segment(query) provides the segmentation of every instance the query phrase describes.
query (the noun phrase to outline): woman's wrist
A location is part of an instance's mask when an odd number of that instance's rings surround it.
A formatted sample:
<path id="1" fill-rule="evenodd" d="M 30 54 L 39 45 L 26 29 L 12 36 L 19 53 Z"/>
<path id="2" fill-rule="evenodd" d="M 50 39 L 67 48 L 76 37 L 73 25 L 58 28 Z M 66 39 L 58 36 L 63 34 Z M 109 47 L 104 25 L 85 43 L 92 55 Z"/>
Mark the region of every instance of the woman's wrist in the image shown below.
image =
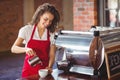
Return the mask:
<path id="1" fill-rule="evenodd" d="M 50 67 L 46 67 L 47 70 L 48 68 L 48 73 L 51 74 L 52 72 L 52 68 Z"/>
<path id="2" fill-rule="evenodd" d="M 45 68 L 52 69 L 52 67 L 50 67 L 48 66 L 48 67 Z"/>

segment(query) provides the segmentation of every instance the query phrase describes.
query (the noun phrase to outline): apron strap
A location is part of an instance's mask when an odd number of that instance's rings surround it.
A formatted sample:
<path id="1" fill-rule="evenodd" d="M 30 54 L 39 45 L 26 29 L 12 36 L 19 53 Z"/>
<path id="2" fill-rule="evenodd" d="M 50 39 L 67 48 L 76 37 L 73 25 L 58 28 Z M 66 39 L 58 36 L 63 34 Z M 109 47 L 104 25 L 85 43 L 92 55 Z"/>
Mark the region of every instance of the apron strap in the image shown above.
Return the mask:
<path id="1" fill-rule="evenodd" d="M 47 31 L 47 40 L 50 40 L 50 36 L 48 28 Z"/>
<path id="2" fill-rule="evenodd" d="M 32 39 L 36 28 L 37 24 L 35 24 L 33 29 L 32 34 L 30 39 Z M 50 37 L 49 30 L 47 28 L 47 40 L 51 40 L 49 39 Z"/>
<path id="3" fill-rule="evenodd" d="M 32 39 L 37 25 L 36 23 L 34 26 L 34 28 L 32 32 L 31 38 L 29 39 Z"/>

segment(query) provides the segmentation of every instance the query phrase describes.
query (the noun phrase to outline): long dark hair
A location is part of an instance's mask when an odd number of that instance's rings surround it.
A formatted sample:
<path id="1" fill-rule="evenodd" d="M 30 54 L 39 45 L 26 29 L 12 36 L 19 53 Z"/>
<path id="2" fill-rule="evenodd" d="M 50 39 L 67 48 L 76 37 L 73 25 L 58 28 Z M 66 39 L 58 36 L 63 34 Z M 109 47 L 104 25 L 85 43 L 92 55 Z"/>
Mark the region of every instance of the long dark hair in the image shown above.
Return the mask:
<path id="1" fill-rule="evenodd" d="M 46 12 L 51 12 L 49 13 L 53 14 L 54 18 L 51 25 L 48 27 L 48 29 L 50 32 L 54 32 L 57 25 L 60 20 L 60 16 L 58 10 L 52 5 L 48 3 L 44 3 L 44 4 L 39 6 L 33 16 L 32 19 L 29 24 L 33 25 L 38 23 L 39 21 L 39 17 L 45 13 Z"/>

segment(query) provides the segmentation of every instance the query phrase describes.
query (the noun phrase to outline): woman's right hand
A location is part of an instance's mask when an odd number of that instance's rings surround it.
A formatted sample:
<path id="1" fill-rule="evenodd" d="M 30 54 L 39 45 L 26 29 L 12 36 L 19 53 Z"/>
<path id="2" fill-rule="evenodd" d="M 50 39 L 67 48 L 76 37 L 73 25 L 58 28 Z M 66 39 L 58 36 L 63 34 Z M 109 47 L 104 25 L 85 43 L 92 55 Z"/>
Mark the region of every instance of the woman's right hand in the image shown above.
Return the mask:
<path id="1" fill-rule="evenodd" d="M 32 56 L 36 55 L 36 52 L 31 48 L 26 48 L 26 52 L 25 50 L 26 54 L 29 54 L 27 55 Z"/>

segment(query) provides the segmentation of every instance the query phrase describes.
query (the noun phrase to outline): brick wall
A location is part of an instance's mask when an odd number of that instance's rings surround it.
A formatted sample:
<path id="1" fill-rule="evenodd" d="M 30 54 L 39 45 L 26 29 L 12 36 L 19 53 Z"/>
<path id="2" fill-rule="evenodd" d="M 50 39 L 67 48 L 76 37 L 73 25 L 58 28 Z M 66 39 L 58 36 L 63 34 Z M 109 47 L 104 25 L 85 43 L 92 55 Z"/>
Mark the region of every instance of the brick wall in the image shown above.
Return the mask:
<path id="1" fill-rule="evenodd" d="M 74 30 L 79 31 L 84 31 L 89 30 L 92 25 L 96 25 L 97 23 L 97 8 L 96 10 L 97 5 L 96 7 L 97 2 L 96 1 L 98 0 L 73 0 L 73 15 L 74 19 L 73 17 L 74 21 L 73 19 Z"/>
<path id="2" fill-rule="evenodd" d="M 10 50 L 11 47 L 15 40 L 16 39 L 19 28 L 22 26 L 23 20 L 23 11 L 22 0 L 0 0 L 0 51 L 3 51 Z"/>

